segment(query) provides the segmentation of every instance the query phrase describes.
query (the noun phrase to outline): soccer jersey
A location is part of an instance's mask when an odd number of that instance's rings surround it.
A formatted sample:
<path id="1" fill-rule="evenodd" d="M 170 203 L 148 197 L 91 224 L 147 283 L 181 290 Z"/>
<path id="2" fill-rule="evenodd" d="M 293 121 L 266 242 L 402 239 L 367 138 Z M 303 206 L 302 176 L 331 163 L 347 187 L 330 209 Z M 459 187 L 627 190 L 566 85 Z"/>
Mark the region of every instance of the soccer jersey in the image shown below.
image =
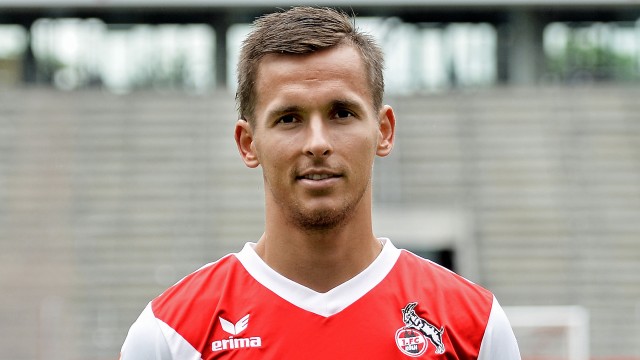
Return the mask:
<path id="1" fill-rule="evenodd" d="M 515 338 L 503 310 L 490 292 L 442 267 L 404 250 L 399 250 L 386 238 L 383 249 L 374 262 L 357 276 L 325 293 L 319 293 L 289 280 L 266 265 L 254 250 L 255 244 L 249 243 L 238 253 L 229 255 L 192 273 L 149 303 L 131 328 L 122 348 L 122 360 L 165 359 L 195 360 L 228 359 L 412 359 L 453 359 L 514 360 L 520 358 Z"/>

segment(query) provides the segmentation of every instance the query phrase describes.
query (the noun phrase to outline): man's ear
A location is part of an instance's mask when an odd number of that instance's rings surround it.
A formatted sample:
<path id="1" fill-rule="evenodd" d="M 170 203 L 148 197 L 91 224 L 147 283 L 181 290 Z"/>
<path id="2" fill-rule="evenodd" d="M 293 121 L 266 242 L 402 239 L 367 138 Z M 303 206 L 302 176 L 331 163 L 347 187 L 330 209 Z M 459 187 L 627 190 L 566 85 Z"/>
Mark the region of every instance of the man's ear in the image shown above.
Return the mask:
<path id="1" fill-rule="evenodd" d="M 379 127 L 378 142 L 376 154 L 382 157 L 387 156 L 392 150 L 395 138 L 395 116 L 393 110 L 389 105 L 385 105 L 380 111 L 379 115 L 378 124 Z"/>
<path id="2" fill-rule="evenodd" d="M 259 164 L 259 160 L 258 160 L 254 144 L 253 132 L 251 127 L 247 121 L 242 119 L 237 121 L 234 134 L 235 139 L 238 149 L 243 161 L 247 167 L 252 168 L 256 168 Z"/>

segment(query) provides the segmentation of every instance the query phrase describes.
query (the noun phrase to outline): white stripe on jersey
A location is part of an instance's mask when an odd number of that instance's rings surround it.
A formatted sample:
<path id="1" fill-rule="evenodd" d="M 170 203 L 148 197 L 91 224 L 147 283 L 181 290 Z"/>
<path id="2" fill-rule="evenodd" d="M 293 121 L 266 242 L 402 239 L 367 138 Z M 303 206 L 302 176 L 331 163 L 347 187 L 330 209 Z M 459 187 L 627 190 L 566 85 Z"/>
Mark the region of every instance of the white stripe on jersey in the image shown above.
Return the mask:
<path id="1" fill-rule="evenodd" d="M 189 360 L 201 360 L 201 354 L 188 343 L 184 338 L 168 325 L 156 318 L 149 303 L 136 321 L 132 326 L 121 350 L 121 360 L 170 360 L 174 359 Z"/>
<path id="2" fill-rule="evenodd" d="M 479 352 L 478 360 L 520 360 L 520 354 L 516 339 L 506 315 L 504 311 L 494 295 L 492 307 Z"/>

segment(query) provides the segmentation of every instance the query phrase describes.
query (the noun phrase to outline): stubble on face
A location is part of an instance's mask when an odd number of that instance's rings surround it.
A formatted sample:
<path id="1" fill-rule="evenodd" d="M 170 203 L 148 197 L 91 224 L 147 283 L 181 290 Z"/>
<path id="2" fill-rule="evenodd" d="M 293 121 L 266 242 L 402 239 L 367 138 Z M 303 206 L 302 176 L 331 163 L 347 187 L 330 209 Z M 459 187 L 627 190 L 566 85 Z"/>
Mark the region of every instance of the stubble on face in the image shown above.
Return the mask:
<path id="1" fill-rule="evenodd" d="M 343 207 L 339 208 L 334 208 L 312 209 L 306 210 L 298 209 L 288 212 L 290 215 L 290 221 L 299 228 L 311 232 L 324 231 L 339 228 L 342 224 L 347 223 L 349 219 L 353 216 L 356 205 L 362 197 L 362 193 L 360 197 L 357 201 L 349 203 L 343 203 Z M 302 206 L 297 207 L 301 208 Z"/>
<path id="2" fill-rule="evenodd" d="M 348 196 L 342 199 L 343 201 L 336 207 L 312 207 L 308 204 L 306 204 L 300 199 L 291 202 L 280 200 L 280 197 L 271 190 L 271 194 L 276 201 L 277 206 L 279 206 L 289 222 L 295 227 L 308 232 L 313 232 L 326 231 L 338 228 L 347 223 L 354 216 L 356 208 L 362 201 L 367 191 L 368 186 L 364 186 L 356 192 L 352 193 L 352 196 Z M 267 184 L 268 181 L 265 177 L 265 183 L 269 189 L 274 189 Z"/>

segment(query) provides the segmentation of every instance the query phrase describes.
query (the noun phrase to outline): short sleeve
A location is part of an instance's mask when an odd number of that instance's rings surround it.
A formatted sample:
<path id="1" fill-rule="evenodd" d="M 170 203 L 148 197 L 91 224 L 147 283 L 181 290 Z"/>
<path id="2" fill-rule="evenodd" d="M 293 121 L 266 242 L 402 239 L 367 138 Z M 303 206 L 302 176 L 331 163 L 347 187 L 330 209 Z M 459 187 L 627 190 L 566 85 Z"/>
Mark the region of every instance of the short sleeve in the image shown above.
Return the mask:
<path id="1" fill-rule="evenodd" d="M 521 359 L 519 350 L 515 336 L 507 317 L 504 311 L 494 296 L 488 323 L 485 331 L 479 353 L 478 360 L 519 360 Z"/>
<path id="2" fill-rule="evenodd" d="M 121 350 L 121 360 L 171 360 L 172 358 L 170 349 L 154 315 L 149 303 L 138 318 L 131 327 L 126 338 Z"/>

